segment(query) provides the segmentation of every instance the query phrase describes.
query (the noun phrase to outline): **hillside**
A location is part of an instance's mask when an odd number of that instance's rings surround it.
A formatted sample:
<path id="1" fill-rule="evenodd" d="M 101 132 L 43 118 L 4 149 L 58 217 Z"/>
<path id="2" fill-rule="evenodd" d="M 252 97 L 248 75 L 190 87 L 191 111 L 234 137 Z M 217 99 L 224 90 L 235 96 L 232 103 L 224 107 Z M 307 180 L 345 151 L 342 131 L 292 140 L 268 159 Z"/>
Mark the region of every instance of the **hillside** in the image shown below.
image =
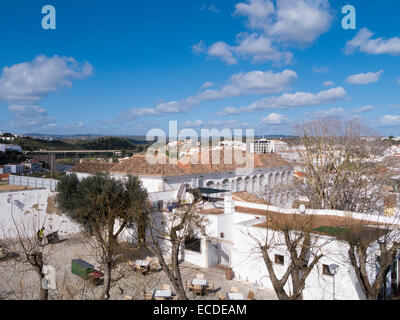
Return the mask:
<path id="1" fill-rule="evenodd" d="M 28 137 L 24 137 L 22 138 L 16 138 L 12 143 L 20 146 L 24 151 L 53 150 L 129 150 L 137 152 L 140 152 L 144 150 L 146 146 L 142 144 L 138 145 L 125 138 L 113 137 L 104 137 L 87 140 L 77 140 L 73 139 L 65 140 L 55 140 L 51 141 L 39 139 L 35 139 Z"/>

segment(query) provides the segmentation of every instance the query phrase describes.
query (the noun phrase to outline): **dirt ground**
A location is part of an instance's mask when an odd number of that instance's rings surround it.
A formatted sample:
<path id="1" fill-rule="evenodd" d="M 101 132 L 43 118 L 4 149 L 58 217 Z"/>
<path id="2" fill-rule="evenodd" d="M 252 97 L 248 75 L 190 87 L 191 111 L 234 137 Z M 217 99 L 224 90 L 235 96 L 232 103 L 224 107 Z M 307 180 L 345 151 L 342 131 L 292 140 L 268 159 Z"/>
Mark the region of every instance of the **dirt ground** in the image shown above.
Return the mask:
<path id="1" fill-rule="evenodd" d="M 24 190 L 33 189 L 28 187 L 22 186 L 10 185 L 8 184 L 2 185 L 1 183 L 0 188 L 0 192 L 3 191 L 11 191 Z"/>
<path id="2" fill-rule="evenodd" d="M 96 286 L 71 273 L 71 260 L 76 259 L 83 259 L 96 267 L 100 264 L 96 261 L 95 250 L 88 241 L 80 235 L 67 238 L 62 238 L 60 243 L 45 246 L 45 264 L 51 265 L 56 268 L 56 274 L 57 290 L 49 290 L 50 300 L 64 299 L 68 300 L 97 299 L 103 286 Z M 113 274 L 114 281 L 110 292 L 112 300 L 124 300 L 128 295 L 135 300 L 143 299 L 143 289 L 150 295 L 155 289 L 162 288 L 164 284 L 171 285 L 165 274 L 161 269 L 155 272 L 145 275 L 137 274 L 128 267 L 126 260 L 144 259 L 149 253 L 144 251 L 134 253 L 125 251 Z M 0 300 L 10 299 L 27 300 L 37 298 L 40 284 L 38 276 L 29 266 L 11 260 L 0 262 Z M 246 297 L 250 290 L 254 292 L 256 300 L 273 300 L 277 299 L 273 290 L 259 289 L 256 285 L 234 280 L 230 281 L 226 280 L 224 270 L 216 268 L 203 269 L 185 262 L 181 266 L 184 279 L 189 283 L 199 273 L 203 273 L 208 281 L 214 283 L 216 292 L 203 297 L 195 297 L 189 292 L 188 299 L 199 299 L 216 300 L 219 293 L 227 293 L 233 285 Z"/>

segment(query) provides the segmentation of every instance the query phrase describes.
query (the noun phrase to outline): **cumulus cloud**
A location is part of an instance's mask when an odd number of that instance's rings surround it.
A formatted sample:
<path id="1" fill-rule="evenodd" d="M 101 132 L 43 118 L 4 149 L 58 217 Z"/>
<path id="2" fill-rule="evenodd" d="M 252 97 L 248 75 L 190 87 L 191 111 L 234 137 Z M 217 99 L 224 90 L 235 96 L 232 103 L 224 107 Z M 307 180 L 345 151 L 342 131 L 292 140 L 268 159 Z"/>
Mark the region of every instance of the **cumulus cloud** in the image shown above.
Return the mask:
<path id="1" fill-rule="evenodd" d="M 56 55 L 53 57 L 48 57 L 44 55 L 40 55 L 30 62 L 26 62 L 3 68 L 0 78 L 0 99 L 10 104 L 28 104 L 32 105 L 44 99 L 49 93 L 57 91 L 63 88 L 72 86 L 72 80 L 85 78 L 93 74 L 93 68 L 88 62 L 78 63 L 73 57 L 60 57 Z"/>
<path id="2" fill-rule="evenodd" d="M 262 124 L 277 125 L 279 125 L 290 122 L 289 121 L 289 119 L 285 116 L 281 114 L 275 113 L 271 113 L 267 116 L 262 118 L 261 121 Z"/>
<path id="3" fill-rule="evenodd" d="M 369 54 L 377 55 L 382 54 L 389 54 L 395 56 L 400 54 L 400 37 L 395 37 L 387 39 L 381 38 L 372 38 L 374 34 L 367 28 L 362 28 L 357 34 L 354 38 L 346 43 L 345 50 L 345 54 L 351 54 L 357 51 L 363 52 Z"/>
<path id="4" fill-rule="evenodd" d="M 400 116 L 390 115 L 386 115 L 379 119 L 379 124 L 382 126 L 386 126 L 390 127 L 395 126 L 400 126 Z"/>
<path id="5" fill-rule="evenodd" d="M 212 57 L 216 57 L 221 59 L 223 61 L 228 65 L 238 64 L 236 59 L 233 55 L 233 48 L 224 42 L 220 41 L 213 44 L 209 47 L 207 52 L 208 56 Z"/>
<path id="6" fill-rule="evenodd" d="M 217 113 L 218 115 L 223 116 L 234 114 L 241 114 L 247 112 L 253 112 L 271 109 L 288 109 L 320 105 L 327 103 L 345 99 L 347 96 L 347 92 L 342 87 L 338 87 L 323 91 L 316 94 L 305 92 L 287 93 L 277 97 L 264 98 L 257 101 L 250 105 L 239 108 L 229 107 Z"/>
<path id="7" fill-rule="evenodd" d="M 350 76 L 346 78 L 346 82 L 352 84 L 359 85 L 363 85 L 377 82 L 380 80 L 380 76 L 383 72 L 382 70 L 378 72 L 372 72 L 355 74 Z"/>
<path id="8" fill-rule="evenodd" d="M 273 71 L 253 71 L 246 73 L 238 73 L 233 75 L 227 84 L 218 89 L 207 89 L 195 96 L 191 96 L 187 98 L 177 101 L 176 100 L 162 103 L 153 108 L 146 108 L 132 109 L 125 112 L 118 118 L 118 121 L 128 120 L 138 116 L 151 115 L 159 115 L 171 113 L 177 113 L 188 112 L 195 106 L 205 101 L 216 100 L 253 94 L 269 94 L 281 92 L 288 88 L 289 84 L 299 76 L 293 71 L 288 69 L 281 72 L 274 73 Z"/>
<path id="9" fill-rule="evenodd" d="M 323 33 L 329 29 L 332 19 L 328 0 L 278 0 L 274 1 L 268 0 L 248 0 L 236 4 L 234 14 L 238 16 L 244 16 L 246 19 L 247 32 L 238 33 L 235 45 L 230 45 L 223 41 L 212 43 L 206 51 L 204 42 L 200 42 L 192 48 L 195 53 L 206 52 L 209 57 L 215 57 L 220 59 L 228 65 L 238 64 L 238 58 L 250 59 L 254 63 L 260 63 L 270 61 L 277 65 L 291 63 L 293 56 L 292 52 L 279 48 L 281 43 L 288 44 L 303 45 L 312 43 Z"/>
<path id="10" fill-rule="evenodd" d="M 93 74 L 93 67 L 87 62 L 80 63 L 72 57 L 61 57 L 56 55 L 52 57 L 48 57 L 44 55 L 39 55 L 33 61 L 16 64 L 10 67 L 4 67 L 0 76 L 0 100 L 9 104 L 9 112 L 13 114 L 10 124 L 11 126 L 23 128 L 32 128 L 40 126 L 44 126 L 55 127 L 54 119 L 52 119 L 44 108 L 36 105 L 41 101 L 47 97 L 50 93 L 58 91 L 62 89 L 71 87 L 73 80 L 86 78 Z"/>
<path id="11" fill-rule="evenodd" d="M 54 126 L 55 120 L 48 115 L 47 111 L 43 108 L 39 106 L 35 105 L 11 105 L 7 108 L 12 115 L 12 117 L 9 124 L 13 127 L 31 129 L 31 128 L 47 126 L 51 127 Z"/>

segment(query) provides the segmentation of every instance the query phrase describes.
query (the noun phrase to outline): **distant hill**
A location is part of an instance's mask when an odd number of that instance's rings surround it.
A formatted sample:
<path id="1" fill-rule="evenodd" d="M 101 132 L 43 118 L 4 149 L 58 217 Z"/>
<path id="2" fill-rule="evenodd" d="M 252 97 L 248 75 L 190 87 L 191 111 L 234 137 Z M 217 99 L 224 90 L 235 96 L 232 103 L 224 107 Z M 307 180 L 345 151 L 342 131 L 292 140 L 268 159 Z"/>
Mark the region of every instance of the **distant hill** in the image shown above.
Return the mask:
<path id="1" fill-rule="evenodd" d="M 103 137 L 84 140 L 76 139 L 59 140 L 57 139 L 50 141 L 42 139 L 36 139 L 28 137 L 21 138 L 16 138 L 12 143 L 20 146 L 24 151 L 53 150 L 124 150 L 139 152 L 143 151 L 148 143 L 145 141 L 136 142 L 136 140 L 118 137 Z"/>

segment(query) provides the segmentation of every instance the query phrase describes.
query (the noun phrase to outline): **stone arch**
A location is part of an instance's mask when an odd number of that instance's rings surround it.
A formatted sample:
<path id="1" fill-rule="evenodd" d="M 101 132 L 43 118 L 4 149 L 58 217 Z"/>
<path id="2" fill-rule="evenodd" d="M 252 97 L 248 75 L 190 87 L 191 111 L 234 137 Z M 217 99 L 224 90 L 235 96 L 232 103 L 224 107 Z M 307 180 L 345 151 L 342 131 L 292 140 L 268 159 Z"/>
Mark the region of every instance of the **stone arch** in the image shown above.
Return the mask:
<path id="1" fill-rule="evenodd" d="M 228 179 L 224 179 L 222 182 L 222 189 L 227 190 L 231 189 L 230 188 L 229 184 L 229 180 Z"/>
<path id="2" fill-rule="evenodd" d="M 244 187 L 244 191 L 251 193 L 251 178 L 248 176 L 246 176 L 244 181 L 245 181 Z"/>
<path id="3" fill-rule="evenodd" d="M 215 188 L 215 184 L 214 181 L 208 181 L 206 185 L 207 188 Z"/>
<path id="4" fill-rule="evenodd" d="M 258 183 L 258 192 L 263 193 L 265 191 L 264 188 L 264 187 L 266 183 L 266 179 L 264 174 L 263 174 L 259 176 Z"/>
<path id="5" fill-rule="evenodd" d="M 274 181 L 275 179 L 275 184 L 279 184 L 281 181 L 281 176 L 279 172 L 276 172 L 275 174 Z"/>
<path id="6" fill-rule="evenodd" d="M 236 179 L 236 191 L 239 192 L 244 191 L 244 182 L 242 178 L 240 177 Z"/>
<path id="7" fill-rule="evenodd" d="M 259 192 L 258 183 L 258 178 L 256 175 L 252 177 L 252 193 L 256 193 Z"/>
<path id="8" fill-rule="evenodd" d="M 268 176 L 268 181 L 267 182 L 268 186 L 271 186 L 273 183 L 273 175 L 271 172 Z"/>

